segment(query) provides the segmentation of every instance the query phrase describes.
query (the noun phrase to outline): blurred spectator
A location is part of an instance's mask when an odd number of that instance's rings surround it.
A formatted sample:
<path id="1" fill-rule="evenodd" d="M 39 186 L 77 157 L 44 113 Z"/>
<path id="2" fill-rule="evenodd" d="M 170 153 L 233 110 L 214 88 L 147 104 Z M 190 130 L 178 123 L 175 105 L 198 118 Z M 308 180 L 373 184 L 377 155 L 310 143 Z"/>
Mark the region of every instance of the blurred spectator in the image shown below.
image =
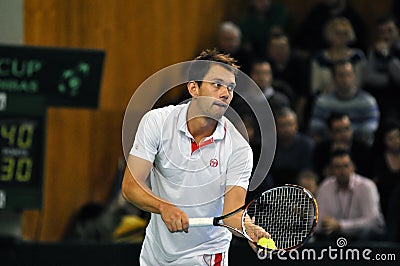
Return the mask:
<path id="1" fill-rule="evenodd" d="M 274 184 L 276 186 L 282 185 L 288 183 L 295 183 L 299 173 L 303 170 L 312 168 L 312 157 L 314 146 L 314 142 L 309 137 L 298 132 L 298 127 L 297 116 L 292 109 L 285 107 L 276 112 L 275 115 L 277 134 L 277 143 L 275 157 L 271 167 L 271 174 L 273 178 Z"/>
<path id="2" fill-rule="evenodd" d="M 70 221 L 67 229 L 63 237 L 63 241 L 80 241 L 87 242 L 89 241 L 104 242 L 116 241 L 121 242 L 142 242 L 144 235 L 146 226 L 149 219 L 149 213 L 142 211 L 124 199 L 121 193 L 121 186 L 124 170 L 125 172 L 125 160 L 122 158 L 118 158 L 118 167 L 116 172 L 114 184 L 111 189 L 110 197 L 106 203 L 102 204 L 93 202 L 89 202 L 82 206 L 75 214 Z"/>
<path id="3" fill-rule="evenodd" d="M 284 34 L 272 34 L 268 41 L 266 52 L 267 59 L 270 63 L 275 81 L 284 82 L 290 85 L 294 93 L 293 97 L 294 105 L 293 107 L 297 114 L 298 115 L 299 123 L 302 127 L 304 119 L 304 111 L 307 103 L 309 83 L 309 67 L 306 62 L 293 54 L 291 48 L 288 36 Z"/>
<path id="4" fill-rule="evenodd" d="M 354 130 L 355 137 L 370 144 L 372 143 L 374 133 L 378 126 L 379 122 L 379 109 L 374 97 L 357 86 L 353 65 L 348 61 L 336 63 L 333 68 L 334 91 L 330 93 L 318 96 L 315 102 L 310 124 L 310 134 L 315 140 L 319 141 L 327 137 L 327 129 L 326 120 L 332 112 L 342 112 L 348 114 Z"/>
<path id="5" fill-rule="evenodd" d="M 328 238 L 333 237 L 342 236 L 353 239 L 364 240 L 377 238 L 384 233 L 384 220 L 380 209 L 379 194 L 375 184 L 372 180 L 366 178 L 355 173 L 354 165 L 349 153 L 344 150 L 337 150 L 332 153 L 330 163 L 334 175 L 325 179 L 319 187 L 317 194 L 317 200 L 319 207 L 319 216 L 320 222 L 318 223 L 317 232 Z"/>
<path id="6" fill-rule="evenodd" d="M 317 191 L 319 178 L 318 179 L 318 175 L 313 171 L 308 169 L 300 172 L 297 179 L 297 184 L 307 189 L 313 194 L 315 195 Z"/>
<path id="7" fill-rule="evenodd" d="M 249 140 L 249 143 L 252 149 L 253 153 L 253 166 L 252 179 L 253 175 L 256 165 L 260 162 L 259 161 L 262 146 L 261 143 L 260 132 L 257 124 L 256 119 L 253 115 L 245 114 L 243 116 L 243 121 L 246 128 Z M 246 196 L 247 200 L 251 200 L 263 192 L 273 187 L 272 178 L 268 174 L 261 183 L 256 189 L 252 191 L 248 190 L 247 194 Z"/>
<path id="8" fill-rule="evenodd" d="M 376 139 L 373 148 L 373 159 L 370 161 L 373 167 L 372 171 L 372 175 L 377 184 L 377 186 L 381 196 L 382 210 L 385 217 L 387 217 L 389 200 L 391 197 L 395 188 L 400 185 L 400 123 L 397 121 L 388 121 L 381 126 L 376 135 Z"/>
<path id="9" fill-rule="evenodd" d="M 254 51 L 256 55 L 263 56 L 267 41 L 270 33 L 283 32 L 285 31 L 288 25 L 289 15 L 287 7 L 280 3 L 276 3 L 271 0 L 249 0 L 249 10 L 240 23 L 241 30 L 242 28 L 244 46 L 248 49 Z"/>
<path id="10" fill-rule="evenodd" d="M 376 98 L 381 109 L 382 118 L 400 118 L 400 110 L 398 102 L 400 95 L 400 41 L 399 28 L 397 24 L 397 20 L 391 16 L 386 16 L 378 19 L 376 23 L 377 38 L 373 46 L 368 53 L 368 62 L 366 67 L 364 79 L 365 89 L 369 91 Z"/>
<path id="11" fill-rule="evenodd" d="M 314 155 L 314 166 L 317 173 L 322 179 L 332 174 L 329 170 L 330 153 L 339 148 L 348 150 L 353 158 L 357 172 L 368 177 L 372 177 L 368 173 L 368 162 L 370 151 L 369 146 L 365 143 L 354 137 L 352 125 L 350 119 L 345 113 L 337 112 L 332 112 L 327 121 L 329 129 L 329 138 L 318 143 L 315 148 Z"/>
<path id="12" fill-rule="evenodd" d="M 259 136 L 259 131 L 256 120 L 251 116 L 248 114 L 244 114 L 242 118 L 244 124 L 246 128 L 249 143 L 253 151 L 253 166 L 256 166 L 258 162 L 261 150 L 261 140 Z M 253 172 L 254 171 L 254 167 L 253 168 Z"/>
<path id="13" fill-rule="evenodd" d="M 319 50 L 327 47 L 324 37 L 323 31 L 326 24 L 329 20 L 335 17 L 344 17 L 348 19 L 353 27 L 356 35 L 355 41 L 352 47 L 356 47 L 365 51 L 366 36 L 365 23 L 361 17 L 347 2 L 347 0 L 320 0 L 310 11 L 305 17 L 305 21 L 301 25 L 296 34 L 296 42 L 295 46 L 299 49 L 299 53 L 303 54 L 305 57 L 309 57 Z"/>
<path id="14" fill-rule="evenodd" d="M 237 65 L 240 65 L 240 70 L 249 75 L 249 69 L 253 60 L 254 60 L 254 55 L 249 51 L 244 49 L 242 45 L 242 34 L 240 29 L 237 25 L 229 21 L 221 23 L 218 31 L 217 38 L 217 47 L 221 52 L 230 54 L 234 58 L 237 60 Z"/>
<path id="15" fill-rule="evenodd" d="M 253 63 L 250 72 L 250 76 L 259 87 L 265 96 L 268 101 L 273 112 L 283 107 L 289 107 L 291 104 L 288 95 L 282 92 L 282 88 L 278 88 L 278 89 L 274 87 L 272 70 L 271 69 L 271 65 L 266 61 L 257 61 Z M 289 88 L 286 89 L 289 90 Z"/>
<path id="16" fill-rule="evenodd" d="M 361 49 L 350 48 L 349 44 L 355 40 L 355 34 L 352 26 L 349 20 L 343 17 L 337 17 L 327 22 L 327 23 L 324 29 L 324 36 L 328 43 L 328 48 L 321 50 L 312 57 L 311 64 L 311 94 L 314 95 L 321 93 L 331 92 L 333 90 L 332 73 L 332 68 L 335 63 L 342 61 L 348 61 L 352 63 L 354 68 L 357 86 L 360 86 L 364 68 L 366 64 L 366 58 L 364 53 Z"/>

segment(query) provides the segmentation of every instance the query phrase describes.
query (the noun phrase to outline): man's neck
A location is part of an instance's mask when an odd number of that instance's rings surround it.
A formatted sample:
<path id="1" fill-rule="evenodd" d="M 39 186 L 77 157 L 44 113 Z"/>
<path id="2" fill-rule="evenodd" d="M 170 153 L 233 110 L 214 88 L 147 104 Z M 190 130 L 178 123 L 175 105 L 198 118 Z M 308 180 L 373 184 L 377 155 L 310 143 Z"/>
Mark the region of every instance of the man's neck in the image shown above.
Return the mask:
<path id="1" fill-rule="evenodd" d="M 343 100 L 347 100 L 352 98 L 356 95 L 358 90 L 356 89 L 358 88 L 354 88 L 348 91 L 349 92 L 344 93 L 337 91 L 335 92 L 337 93 L 335 93 L 338 98 Z"/>
<path id="2" fill-rule="evenodd" d="M 198 111 L 192 110 L 196 108 L 195 107 L 190 105 L 188 109 L 187 118 L 187 126 L 189 131 L 195 140 L 198 144 L 205 138 L 212 135 L 216 128 L 218 124 L 218 121 L 212 118 L 204 116 L 199 115 Z"/>

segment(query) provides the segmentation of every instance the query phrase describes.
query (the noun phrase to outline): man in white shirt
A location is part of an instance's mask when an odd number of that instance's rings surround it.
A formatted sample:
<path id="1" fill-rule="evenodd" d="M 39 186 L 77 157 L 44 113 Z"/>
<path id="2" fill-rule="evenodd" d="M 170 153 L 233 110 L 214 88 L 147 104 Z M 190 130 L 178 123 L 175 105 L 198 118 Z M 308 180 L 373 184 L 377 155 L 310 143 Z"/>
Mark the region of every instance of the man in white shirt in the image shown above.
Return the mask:
<path id="1" fill-rule="evenodd" d="M 141 252 L 140 261 L 141 265 L 211 265 L 225 265 L 229 262 L 227 257 L 231 234 L 226 228 L 209 226 L 189 229 L 189 217 L 214 217 L 229 213 L 243 205 L 252 168 L 252 152 L 250 146 L 235 128 L 231 122 L 223 116 L 231 101 L 236 81 L 235 77 L 236 67 L 233 59 L 214 50 L 205 50 L 194 62 L 190 70 L 187 88 L 192 97 L 191 101 L 186 104 L 161 108 L 150 111 L 141 120 L 128 160 L 122 186 L 122 192 L 124 197 L 139 208 L 152 213 Z M 270 235 L 252 223 L 246 223 L 246 228 L 255 240 Z M 241 213 L 224 220 L 224 224 L 241 229 Z"/>
<path id="2" fill-rule="evenodd" d="M 384 229 L 384 222 L 380 207 L 379 194 L 375 183 L 371 180 L 354 173 L 355 168 L 348 151 L 339 149 L 334 151 L 331 156 L 331 168 L 333 176 L 326 178 L 319 187 L 317 194 L 317 200 L 319 207 L 319 217 L 320 221 L 317 228 L 317 232 L 328 237 L 334 237 L 339 234 L 343 236 L 361 240 L 370 239 L 382 234 Z"/>

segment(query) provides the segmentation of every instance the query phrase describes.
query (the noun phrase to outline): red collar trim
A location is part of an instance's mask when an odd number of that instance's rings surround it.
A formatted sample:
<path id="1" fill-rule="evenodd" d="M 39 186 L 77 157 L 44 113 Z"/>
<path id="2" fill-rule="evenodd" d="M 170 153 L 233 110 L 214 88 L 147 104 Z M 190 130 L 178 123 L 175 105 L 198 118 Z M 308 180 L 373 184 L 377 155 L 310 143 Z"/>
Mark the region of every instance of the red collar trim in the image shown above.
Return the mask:
<path id="1" fill-rule="evenodd" d="M 214 142 L 214 138 L 212 136 L 211 138 L 203 142 L 198 145 L 197 144 L 193 139 L 191 142 L 191 154 L 193 154 L 196 150 L 200 149 L 200 148 L 210 144 Z"/>

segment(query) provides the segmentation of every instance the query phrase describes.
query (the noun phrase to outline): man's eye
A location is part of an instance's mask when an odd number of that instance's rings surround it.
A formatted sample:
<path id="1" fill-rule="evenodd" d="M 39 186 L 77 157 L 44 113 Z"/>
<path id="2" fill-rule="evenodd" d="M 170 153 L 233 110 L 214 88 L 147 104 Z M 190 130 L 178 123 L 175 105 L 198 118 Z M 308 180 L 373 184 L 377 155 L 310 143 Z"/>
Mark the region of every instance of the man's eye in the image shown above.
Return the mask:
<path id="1" fill-rule="evenodd" d="M 222 83 L 215 82 L 214 84 L 213 82 L 214 87 L 219 88 L 224 85 L 220 84 Z"/>
<path id="2" fill-rule="evenodd" d="M 224 85 L 221 83 L 215 82 L 213 83 L 214 87 L 218 88 L 222 87 L 226 87 L 229 91 L 233 91 L 234 90 L 234 86 L 232 85 Z"/>
<path id="3" fill-rule="evenodd" d="M 233 91 L 235 87 L 232 85 L 228 85 L 227 88 L 229 91 Z"/>

